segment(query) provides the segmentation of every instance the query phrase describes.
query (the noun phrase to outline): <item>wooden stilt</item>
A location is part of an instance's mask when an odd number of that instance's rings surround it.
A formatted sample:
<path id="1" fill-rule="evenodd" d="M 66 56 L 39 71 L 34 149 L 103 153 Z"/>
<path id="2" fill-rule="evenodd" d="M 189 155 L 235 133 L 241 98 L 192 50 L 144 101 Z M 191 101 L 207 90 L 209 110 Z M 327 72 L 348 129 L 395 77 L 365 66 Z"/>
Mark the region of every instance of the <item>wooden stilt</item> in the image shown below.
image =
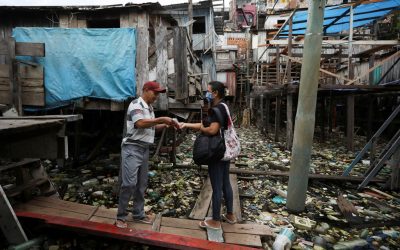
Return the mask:
<path id="1" fill-rule="evenodd" d="M 270 99 L 268 95 L 266 96 L 265 107 L 265 133 L 268 133 L 270 130 L 270 126 L 269 122 L 270 118 Z"/>
<path id="2" fill-rule="evenodd" d="M 264 104 L 264 96 L 262 93 L 260 96 L 260 113 L 261 111 L 260 120 L 260 132 L 262 133 L 264 130 L 264 108 L 263 110 Z"/>
<path id="3" fill-rule="evenodd" d="M 367 133 L 366 139 L 368 142 L 371 138 L 373 134 L 373 114 L 374 96 L 372 95 L 368 95 L 367 98 L 368 98 L 367 103 L 368 101 L 368 108 Z"/>
<path id="4" fill-rule="evenodd" d="M 280 122 L 281 104 L 281 97 L 278 96 L 279 97 L 276 97 L 275 115 L 275 135 L 274 140 L 277 141 L 279 140 L 279 136 Z"/>
<path id="5" fill-rule="evenodd" d="M 391 190 L 399 190 L 400 188 L 400 147 L 399 147 L 392 157 L 391 163 L 390 163 L 392 171 L 391 176 Z"/>
<path id="6" fill-rule="evenodd" d="M 326 138 L 325 132 L 326 118 L 326 108 L 325 101 L 326 101 L 325 97 L 322 97 L 321 104 L 321 137 L 324 142 Z"/>
<path id="7" fill-rule="evenodd" d="M 351 95 L 347 97 L 347 135 L 347 149 L 353 151 L 354 149 L 354 97 L 355 96 Z"/>

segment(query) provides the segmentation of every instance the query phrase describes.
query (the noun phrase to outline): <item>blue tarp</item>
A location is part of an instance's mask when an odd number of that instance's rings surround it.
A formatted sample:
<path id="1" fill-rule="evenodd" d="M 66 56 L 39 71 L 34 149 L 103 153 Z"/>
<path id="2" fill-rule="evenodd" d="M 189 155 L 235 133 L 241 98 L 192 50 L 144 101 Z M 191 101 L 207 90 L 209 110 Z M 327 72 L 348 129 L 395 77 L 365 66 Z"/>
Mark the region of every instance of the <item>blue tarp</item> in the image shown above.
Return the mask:
<path id="1" fill-rule="evenodd" d="M 392 10 L 399 9 L 400 4 L 400 0 L 382 0 L 384 1 L 361 4 L 354 8 L 353 13 L 353 27 L 356 28 L 368 24 L 389 14 Z M 350 9 L 349 5 L 342 5 L 338 6 L 325 7 L 324 18 L 324 24 L 325 34 L 334 34 L 345 30 L 349 30 L 349 26 L 350 16 L 349 18 Z M 293 35 L 304 35 L 307 27 L 308 10 L 298 11 L 294 14 L 293 21 Z M 288 34 L 289 25 L 286 25 L 280 33 L 283 37 Z M 345 13 L 347 11 L 347 14 L 338 20 L 335 21 L 335 19 Z"/>
<path id="2" fill-rule="evenodd" d="M 136 86 L 135 79 L 135 64 L 136 52 L 135 29 L 131 28 L 101 29 L 75 29 L 53 28 L 13 28 L 13 36 L 17 42 L 34 42 L 45 43 L 45 57 L 20 57 L 23 59 L 36 62 L 44 66 L 45 78 L 46 106 L 56 106 L 71 100 L 83 97 L 91 97 L 121 101 L 135 95 Z"/>

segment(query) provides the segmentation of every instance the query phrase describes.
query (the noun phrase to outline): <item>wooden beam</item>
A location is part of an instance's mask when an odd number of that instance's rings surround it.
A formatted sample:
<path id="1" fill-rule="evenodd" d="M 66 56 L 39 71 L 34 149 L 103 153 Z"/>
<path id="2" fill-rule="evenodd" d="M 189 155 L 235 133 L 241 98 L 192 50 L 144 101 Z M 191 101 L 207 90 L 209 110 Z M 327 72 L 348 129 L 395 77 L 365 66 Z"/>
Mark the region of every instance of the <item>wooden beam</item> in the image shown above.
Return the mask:
<path id="1" fill-rule="evenodd" d="M 358 41 L 353 41 L 352 43 L 353 47 L 355 45 L 394 45 L 399 45 L 400 43 L 398 40 L 360 40 Z M 339 45 L 348 46 L 350 42 L 343 40 L 323 40 L 321 45 Z M 288 45 L 288 40 L 286 39 L 281 39 L 279 40 L 269 40 L 268 44 L 273 45 Z M 294 40 L 292 41 L 293 45 L 302 45 L 304 44 L 304 40 L 299 41 Z M 257 45 L 260 47 L 266 46 L 267 45 L 261 44 Z"/>
<path id="2" fill-rule="evenodd" d="M 313 179 L 331 181 L 338 181 L 361 182 L 366 178 L 362 176 L 341 176 L 335 175 L 313 174 L 309 174 L 308 177 L 309 179 Z M 288 177 L 290 172 L 278 171 L 271 171 L 251 170 L 239 168 L 230 168 L 230 173 L 249 175 L 256 175 L 273 176 Z M 178 168 L 199 169 L 199 166 L 193 165 L 181 165 L 177 164 L 176 167 Z M 383 183 L 387 182 L 387 178 L 383 179 L 384 178 L 374 178 L 369 182 Z M 207 167 L 202 165 L 201 170 L 207 171 Z"/>
<path id="3" fill-rule="evenodd" d="M 329 71 L 325 70 L 321 68 L 319 68 L 319 71 L 332 76 L 336 78 L 340 79 L 350 82 L 353 81 L 349 79 L 341 76 L 337 74 L 335 74 Z M 297 59 L 296 58 L 281 54 L 281 56 L 285 57 L 297 63 L 303 64 L 303 62 L 301 60 Z"/>
<path id="4" fill-rule="evenodd" d="M 8 200 L 6 195 L 3 189 L 0 184 L 0 210 L 1 214 L 0 219 L 0 227 L 2 230 L 3 234 L 10 245 L 16 245 L 21 244 L 27 241 L 28 239 L 23 229 L 18 220 L 17 216 L 16 216 L 12 207 Z"/>

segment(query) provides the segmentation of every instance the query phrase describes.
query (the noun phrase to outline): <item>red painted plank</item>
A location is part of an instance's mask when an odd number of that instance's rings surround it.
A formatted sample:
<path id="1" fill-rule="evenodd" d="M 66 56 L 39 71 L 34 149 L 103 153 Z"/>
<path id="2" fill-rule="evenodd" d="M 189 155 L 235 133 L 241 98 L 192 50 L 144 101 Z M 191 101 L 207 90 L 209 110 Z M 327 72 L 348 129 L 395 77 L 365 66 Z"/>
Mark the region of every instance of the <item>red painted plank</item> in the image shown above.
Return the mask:
<path id="1" fill-rule="evenodd" d="M 256 249 L 247 247 L 214 242 L 190 237 L 168 234 L 144 230 L 126 229 L 122 229 L 118 228 L 113 225 L 95 222 L 57 216 L 21 211 L 16 213 L 19 218 L 31 218 L 43 220 L 47 226 L 65 230 L 65 229 L 77 232 L 83 232 L 99 236 L 103 236 L 133 242 L 162 247 L 176 249 L 214 249 L 223 250 L 228 249 L 232 250 L 247 249 Z"/>

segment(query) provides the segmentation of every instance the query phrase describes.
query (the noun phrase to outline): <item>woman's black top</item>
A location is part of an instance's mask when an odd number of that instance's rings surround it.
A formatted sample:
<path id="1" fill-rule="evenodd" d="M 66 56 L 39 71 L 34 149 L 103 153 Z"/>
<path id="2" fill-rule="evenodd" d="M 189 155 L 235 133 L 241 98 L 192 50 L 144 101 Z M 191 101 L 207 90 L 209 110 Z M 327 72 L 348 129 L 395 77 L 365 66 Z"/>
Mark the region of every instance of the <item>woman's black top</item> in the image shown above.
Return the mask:
<path id="1" fill-rule="evenodd" d="M 228 115 L 226 110 L 223 104 L 221 102 L 215 106 L 214 106 L 209 109 L 207 120 L 208 124 L 205 124 L 205 126 L 209 126 L 211 123 L 216 122 L 220 123 L 221 128 L 226 129 L 228 124 Z M 219 118 L 214 109 L 218 109 L 221 117 Z M 222 120 L 222 125 L 221 122 L 221 118 Z"/>

